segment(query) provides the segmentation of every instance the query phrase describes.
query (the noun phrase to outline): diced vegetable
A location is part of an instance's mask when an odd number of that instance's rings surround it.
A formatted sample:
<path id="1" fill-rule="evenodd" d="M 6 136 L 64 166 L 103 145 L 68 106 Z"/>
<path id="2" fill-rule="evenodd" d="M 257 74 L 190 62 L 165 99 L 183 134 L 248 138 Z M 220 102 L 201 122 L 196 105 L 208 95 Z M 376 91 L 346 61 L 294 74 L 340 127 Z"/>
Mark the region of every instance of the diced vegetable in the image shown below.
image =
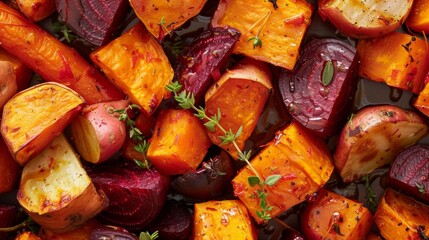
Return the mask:
<path id="1" fill-rule="evenodd" d="M 342 196 L 324 189 L 322 189 L 314 200 L 310 200 L 301 217 L 301 227 L 307 239 L 337 239 L 358 240 L 363 239 L 367 236 L 373 225 L 373 220 L 370 211 L 366 208 L 362 204 L 346 198 Z"/>
<path id="2" fill-rule="evenodd" d="M 334 168 L 331 162 L 331 156 L 325 143 L 296 122 L 292 123 L 277 133 L 272 142 L 268 143 L 262 151 L 252 159 L 251 163 L 264 182 L 269 176 L 276 175 L 280 175 L 280 179 L 273 185 L 265 188 L 267 205 L 273 207 L 269 214 L 273 217 L 285 211 L 295 205 L 304 201 L 312 194 L 319 190 L 328 180 Z M 250 213 L 259 224 L 263 221 L 256 212 L 261 212 L 260 199 L 255 195 L 258 189 L 258 185 L 250 186 L 248 178 L 255 175 L 247 166 L 241 170 L 232 182 L 234 193 L 248 208 Z"/>
<path id="3" fill-rule="evenodd" d="M 331 136 L 338 132 L 345 121 L 350 109 L 357 83 L 358 65 L 358 58 L 356 54 L 356 50 L 351 46 L 341 41 L 333 39 L 315 39 L 304 46 L 300 59 L 293 73 L 283 69 L 280 75 L 278 81 L 280 92 L 286 107 L 291 115 L 304 126 L 320 136 L 326 138 Z"/>
<path id="4" fill-rule="evenodd" d="M 375 222 L 383 238 L 387 240 L 408 239 L 426 239 L 429 234 L 429 206 L 423 204 L 414 200 L 413 198 L 409 197 L 390 189 L 387 189 L 384 194 L 379 204 L 374 217 Z"/>
<path id="5" fill-rule="evenodd" d="M 64 136 L 60 135 L 51 142 L 47 148 L 24 166 L 17 198 L 20 204 L 31 218 L 45 229 L 57 233 L 67 232 L 77 228 L 100 212 L 107 204 L 107 200 L 104 195 L 97 192 L 91 180 L 83 168 L 78 157 Z"/>
<path id="6" fill-rule="evenodd" d="M 2 2 L 0 2 L 0 41 L 1 45 L 5 50 L 14 55 L 41 76 L 44 80 L 61 83 L 69 87 L 77 92 L 85 99 L 88 104 L 123 99 L 123 94 L 110 82 L 99 73 L 95 68 L 90 65 L 73 49 L 63 44 L 55 38 L 30 21 L 22 15 Z"/>
<path id="7" fill-rule="evenodd" d="M 346 125 L 341 132 L 334 155 L 335 165 L 345 183 L 359 178 L 392 161 L 400 151 L 417 142 L 427 135 L 429 129 L 424 120 L 417 114 L 411 111 L 404 110 L 398 107 L 391 105 L 382 105 L 378 106 L 370 106 L 362 109 L 352 116 L 351 120 Z"/>
<path id="8" fill-rule="evenodd" d="M 170 0 L 166 1 L 152 0 L 147 0 L 143 1 L 137 0 L 130 0 L 131 5 L 139 19 L 142 21 L 150 33 L 160 42 L 164 39 L 165 36 L 171 34 L 174 30 L 199 13 L 207 1 L 208 0 Z"/>
<path id="9" fill-rule="evenodd" d="M 34 233 L 32 232 L 26 231 L 21 233 L 14 239 L 17 240 L 42 240 L 41 238 Z"/>
<path id="10" fill-rule="evenodd" d="M 87 240 L 139 240 L 139 238 L 135 235 L 134 234 L 129 232 L 125 229 L 119 227 L 109 226 L 101 226 L 103 227 L 96 228 L 91 234 L 90 238 L 87 238 Z"/>
<path id="11" fill-rule="evenodd" d="M 427 47 L 427 42 L 419 38 L 404 33 L 394 32 L 379 38 L 364 40 L 360 40 L 357 47 L 358 53 L 360 57 L 360 62 L 359 75 L 363 77 L 374 81 L 383 82 L 390 86 L 406 90 L 415 93 L 419 93 L 422 87 L 423 81 L 429 66 L 429 50 Z"/>
<path id="12" fill-rule="evenodd" d="M 177 110 L 169 109 L 162 112 L 159 116 L 156 123 L 150 145 L 147 152 L 147 156 L 152 163 L 161 173 L 169 175 L 184 174 L 195 170 L 199 166 L 207 152 L 211 144 L 203 124 L 200 120 L 188 111 L 184 110 Z"/>
<path id="13" fill-rule="evenodd" d="M 271 74 L 270 70 L 266 64 L 249 58 L 245 58 L 236 65 L 233 69 L 228 71 L 214 84 L 210 87 L 205 96 L 205 110 L 207 116 L 212 116 L 219 115 L 220 110 L 219 123 L 226 131 L 231 130 L 236 134 L 240 128 L 242 133 L 234 140 L 241 151 L 244 147 L 246 139 L 250 136 L 258 121 L 260 115 L 266 103 L 272 88 L 271 81 Z M 228 152 L 235 159 L 239 158 L 237 150 L 232 143 L 222 144 L 222 140 L 218 137 L 225 135 L 217 126 L 212 129 L 208 129 L 207 133 L 211 141 Z"/>
<path id="14" fill-rule="evenodd" d="M 205 239 L 209 240 L 224 239 L 238 239 L 257 240 L 257 235 L 249 215 L 248 211 L 241 201 L 235 200 L 225 200 L 221 201 L 212 201 L 194 204 L 194 217 L 193 240 L 201 240 Z"/>
<path id="15" fill-rule="evenodd" d="M 117 162 L 107 163 L 98 167 L 93 169 L 89 169 L 88 173 L 92 179 L 96 187 L 105 193 L 109 201 L 109 206 L 98 216 L 104 221 L 111 225 L 123 227 L 130 230 L 135 230 L 140 229 L 148 225 L 158 215 L 162 208 L 166 199 L 167 194 L 170 181 L 168 177 L 162 175 L 157 171 L 153 169 L 147 170 L 139 168 L 136 164 L 130 161 L 115 161 Z"/>
<path id="16" fill-rule="evenodd" d="M 212 27 L 229 26 L 238 29 L 241 33 L 240 39 L 234 49 L 233 53 L 238 54 L 242 54 L 248 57 L 267 62 L 291 70 L 293 69 L 298 58 L 300 44 L 310 24 L 313 6 L 305 0 L 286 0 L 266 1 L 244 0 L 221 0 L 211 22 Z"/>
<path id="17" fill-rule="evenodd" d="M 327 19 L 341 32 L 347 36 L 351 37 L 360 38 L 378 37 L 394 31 L 400 27 L 407 17 L 413 3 L 413 0 L 370 0 L 360 1 L 348 0 L 319 0 L 319 13 L 323 19 Z"/>
<path id="18" fill-rule="evenodd" d="M 429 116 L 429 72 L 428 72 L 423 83 L 422 89 L 414 103 L 414 107 L 427 116 Z"/>
<path id="19" fill-rule="evenodd" d="M 213 28 L 204 32 L 196 38 L 194 40 L 186 54 L 179 56 L 179 61 L 175 72 L 176 76 L 175 77 L 187 92 L 193 93 L 197 102 L 203 99 L 204 94 L 213 82 L 213 75 L 221 68 L 232 53 L 232 51 L 241 34 L 238 30 L 228 27 L 221 28 Z"/>
<path id="20" fill-rule="evenodd" d="M 72 240 L 70 239 L 77 240 L 89 240 L 93 231 L 99 227 L 102 226 L 97 220 L 93 219 L 91 219 L 78 228 L 75 229 L 71 231 L 63 233 L 53 233 L 52 231 L 46 230 L 42 227 L 39 232 L 39 236 L 44 240 Z"/>
<path id="21" fill-rule="evenodd" d="M 0 61 L 7 61 L 13 64 L 14 70 L 15 70 L 16 82 L 18 91 L 20 91 L 28 87 L 29 82 L 33 74 L 33 71 L 27 67 L 24 63 L 14 56 L 5 51 L 4 49 L 0 48 Z"/>
<path id="22" fill-rule="evenodd" d="M 161 46 L 147 31 L 142 23 L 138 23 L 133 28 L 108 44 L 92 53 L 90 57 L 94 63 L 98 65 L 109 78 L 125 93 L 126 93 L 132 102 L 141 106 L 143 112 L 149 115 L 153 114 L 156 109 L 161 102 L 166 92 L 165 86 L 172 80 L 174 74 L 171 66 Z"/>
<path id="23" fill-rule="evenodd" d="M 118 0 L 112 1 L 96 0 L 50 0 L 54 2 L 57 10 L 63 22 L 64 22 L 77 34 L 89 42 L 98 46 L 105 44 L 113 38 L 115 32 L 121 24 L 121 22 L 125 17 L 129 6 L 127 0 Z"/>
<path id="24" fill-rule="evenodd" d="M 423 32 L 427 34 L 429 33 L 429 2 L 426 0 L 414 0 L 413 3 L 410 14 L 409 15 L 405 22 L 407 26 L 408 27 L 414 31 L 419 32 Z"/>
<path id="25" fill-rule="evenodd" d="M 100 163 L 108 159 L 120 149 L 124 143 L 126 136 L 126 127 L 124 122 L 119 120 L 113 111 L 116 109 L 125 109 L 129 104 L 128 100 L 122 100 L 118 101 L 93 104 L 88 106 L 83 109 L 82 114 L 77 116 L 71 123 L 71 132 L 74 139 L 74 144 L 76 147 L 79 154 L 86 160 L 92 163 Z"/>
<path id="26" fill-rule="evenodd" d="M 22 166 L 33 157 L 42 151 L 55 137 L 59 135 L 70 122 L 82 109 L 84 101 L 77 93 L 61 84 L 50 82 L 46 82 L 27 89 L 15 95 L 4 107 L 1 125 L 1 133 L 9 150 L 16 161 Z"/>
<path id="27" fill-rule="evenodd" d="M 0 60 L 0 111 L 2 110 L 7 101 L 15 95 L 17 91 L 17 83 L 16 76 L 13 64 L 7 61 L 4 61 Z"/>
<path id="28" fill-rule="evenodd" d="M 389 182 L 390 186 L 403 191 L 417 198 L 419 198 L 429 202 L 429 146 L 423 145 L 415 145 L 406 149 L 397 155 L 391 166 L 389 173 Z"/>
<path id="29" fill-rule="evenodd" d="M 39 21 L 47 17 L 55 12 L 55 0 L 16 0 L 16 2 L 21 12 L 32 21 L 35 22 Z"/>
<path id="30" fill-rule="evenodd" d="M 20 170 L 21 170 L 19 165 L 14 159 L 10 153 L 3 139 L 0 138 L 0 184 L 0 193 L 2 193 L 10 191 L 16 188 L 17 186 L 18 180 L 20 176 Z"/>

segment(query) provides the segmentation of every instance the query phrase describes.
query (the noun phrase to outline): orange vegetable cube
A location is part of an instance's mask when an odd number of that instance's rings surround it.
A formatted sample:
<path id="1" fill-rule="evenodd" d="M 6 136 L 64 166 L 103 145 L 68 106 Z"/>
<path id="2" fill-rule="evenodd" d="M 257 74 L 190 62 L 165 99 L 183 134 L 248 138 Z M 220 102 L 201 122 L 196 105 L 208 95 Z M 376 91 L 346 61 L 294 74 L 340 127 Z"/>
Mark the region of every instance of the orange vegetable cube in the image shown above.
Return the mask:
<path id="1" fill-rule="evenodd" d="M 32 232 L 26 231 L 21 233 L 14 239 L 17 240 L 42 240 L 41 238 Z"/>
<path id="2" fill-rule="evenodd" d="M 162 112 L 158 118 L 155 126 L 153 135 L 147 153 L 147 157 L 156 168 L 162 173 L 168 175 L 183 174 L 195 170 L 202 161 L 211 143 L 207 135 L 205 127 L 201 121 L 191 113 L 185 110 L 176 110 L 170 109 Z"/>
<path id="3" fill-rule="evenodd" d="M 257 240 L 257 233 L 253 225 L 248 212 L 244 204 L 237 200 L 225 200 L 221 201 L 212 201 L 194 204 L 194 226 L 193 239 L 196 240 L 237 239 Z"/>
<path id="4" fill-rule="evenodd" d="M 269 1 L 243 0 L 221 0 L 215 13 L 212 20 L 211 25 L 215 27 L 222 26 L 230 26 L 237 29 L 241 32 L 241 36 L 233 51 L 236 54 L 242 54 L 255 59 L 263 61 L 291 70 L 294 68 L 299 54 L 299 48 L 306 31 L 310 24 L 313 6 L 305 0 L 277 0 L 277 9 L 274 8 L 274 4 Z M 258 46 L 255 36 L 263 42 Z"/>
<path id="5" fill-rule="evenodd" d="M 310 202 L 306 207 L 302 215 L 301 222 L 301 227 L 307 239 L 334 239 L 357 240 L 363 239 L 367 236 L 373 225 L 373 219 L 370 211 L 366 208 L 362 204 L 346 198 L 342 196 L 324 189 L 322 189 L 318 194 L 315 200 Z"/>
<path id="6" fill-rule="evenodd" d="M 31 21 L 36 22 L 41 20 L 47 17 L 56 11 L 55 2 L 55 0 L 16 0 L 16 1 L 21 12 L 31 20 Z"/>
<path id="7" fill-rule="evenodd" d="M 277 133 L 275 139 L 271 142 L 257 155 L 250 161 L 264 182 L 271 175 L 279 175 L 282 177 L 274 185 L 264 187 L 267 195 L 267 204 L 273 208 L 269 213 L 271 216 L 275 216 L 295 205 L 305 201 L 307 197 L 320 189 L 328 180 L 334 168 L 331 155 L 325 142 L 321 139 L 313 135 L 306 129 L 297 123 L 293 122 Z M 255 175 L 248 166 L 241 170 L 237 176 L 232 181 L 235 196 L 240 198 L 258 223 L 263 221 L 256 212 L 261 212 L 260 201 L 255 194 L 260 188 L 258 185 L 250 186 L 248 178 Z"/>
<path id="8" fill-rule="evenodd" d="M 404 33 L 394 32 L 379 38 L 360 40 L 358 44 L 357 49 L 360 59 L 359 76 L 378 82 L 384 82 L 388 85 L 394 87 L 410 91 L 414 93 L 419 93 L 425 76 L 427 72 L 429 64 L 429 56 L 427 44 L 424 40 Z"/>
<path id="9" fill-rule="evenodd" d="M 429 116 L 429 72 L 428 72 L 424 81 L 422 90 L 419 94 L 416 100 L 413 105 L 421 112 L 427 116 Z"/>
<path id="10" fill-rule="evenodd" d="M 417 32 L 424 32 L 429 35 L 429 1 L 425 0 L 414 0 L 413 5 L 410 12 L 408 17 L 406 20 L 406 25 L 411 29 Z"/>
<path id="11" fill-rule="evenodd" d="M 143 24 L 138 23 L 126 33 L 91 54 L 92 61 L 99 66 L 110 79 L 128 96 L 133 103 L 140 105 L 146 114 L 151 115 L 156 109 L 161 102 L 167 90 L 165 88 L 168 83 L 172 80 L 174 73 L 168 59 L 161 46 L 145 28 Z"/>
<path id="12" fill-rule="evenodd" d="M 16 81 L 18 91 L 20 91 L 28 87 L 29 81 L 30 81 L 33 74 L 33 71 L 27 67 L 24 63 L 14 56 L 5 51 L 4 49 L 0 48 L 0 61 L 6 61 L 11 62 L 13 66 L 15 71 Z"/>
<path id="13" fill-rule="evenodd" d="M 221 112 L 220 125 L 227 130 L 231 129 L 235 134 L 241 126 L 242 128 L 242 134 L 236 139 L 236 143 L 242 151 L 246 141 L 253 131 L 258 121 L 260 115 L 265 105 L 272 88 L 271 81 L 271 73 L 268 67 L 265 63 L 247 58 L 238 63 L 232 70 L 226 72 L 207 92 L 205 98 L 205 111 L 208 116 L 212 116 L 218 113 L 218 108 Z M 214 131 L 207 131 L 212 142 L 229 152 L 236 160 L 239 154 L 233 144 L 223 144 L 219 137 L 225 135 L 219 128 L 215 127 Z"/>
<path id="14" fill-rule="evenodd" d="M 419 237 L 423 234 L 429 237 L 429 206 L 426 205 L 417 201 L 412 198 L 387 188 L 379 204 L 374 217 L 375 222 L 379 229 L 381 234 L 386 240 L 409 239 L 423 239 Z"/>

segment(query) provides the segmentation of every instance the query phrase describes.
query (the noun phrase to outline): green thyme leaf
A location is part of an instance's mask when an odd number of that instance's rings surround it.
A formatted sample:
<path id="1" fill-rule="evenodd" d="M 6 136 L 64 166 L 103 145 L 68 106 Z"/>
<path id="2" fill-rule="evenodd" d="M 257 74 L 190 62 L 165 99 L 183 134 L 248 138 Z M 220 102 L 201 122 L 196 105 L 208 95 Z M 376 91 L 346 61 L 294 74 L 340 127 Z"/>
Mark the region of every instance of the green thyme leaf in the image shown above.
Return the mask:
<path id="1" fill-rule="evenodd" d="M 416 181 L 415 185 L 420 193 L 423 193 L 421 194 L 425 193 L 425 185 L 417 182 Z"/>
<path id="2" fill-rule="evenodd" d="M 257 46 L 258 47 L 262 48 L 262 40 L 258 37 L 260 36 L 255 36 L 253 37 L 252 37 L 247 40 L 248 42 L 251 41 L 252 41 L 253 47 L 254 50 Z"/>
<path id="3" fill-rule="evenodd" d="M 154 240 L 158 238 L 159 237 L 158 235 L 158 231 L 155 231 L 155 232 L 151 234 L 148 232 L 141 232 L 139 236 L 139 240 Z"/>
<path id="4" fill-rule="evenodd" d="M 330 60 L 329 60 L 325 62 L 324 67 L 322 73 L 322 84 L 325 86 L 329 85 L 332 81 L 334 76 L 334 66 L 332 61 Z"/>
<path id="5" fill-rule="evenodd" d="M 275 184 L 280 180 L 281 176 L 280 174 L 273 174 L 275 175 L 271 175 L 266 178 L 265 183 L 265 184 L 269 186 L 273 186 Z"/>
<path id="6" fill-rule="evenodd" d="M 260 185 L 261 181 L 260 181 L 259 177 L 255 176 L 250 176 L 249 178 L 248 176 L 248 181 L 250 186 L 253 187 L 257 185 Z"/>

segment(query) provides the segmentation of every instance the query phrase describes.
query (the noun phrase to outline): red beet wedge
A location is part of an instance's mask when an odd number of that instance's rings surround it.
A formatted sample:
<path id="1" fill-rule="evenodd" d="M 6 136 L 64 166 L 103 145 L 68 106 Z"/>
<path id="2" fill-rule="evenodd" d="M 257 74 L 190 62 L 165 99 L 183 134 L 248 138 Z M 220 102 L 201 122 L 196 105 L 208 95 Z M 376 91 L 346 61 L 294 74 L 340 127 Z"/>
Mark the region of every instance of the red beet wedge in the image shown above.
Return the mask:
<path id="1" fill-rule="evenodd" d="M 304 46 L 300 60 L 293 72 L 283 70 L 279 77 L 279 89 L 286 107 L 294 119 L 323 138 L 327 138 L 337 133 L 345 120 L 348 112 L 351 111 L 350 104 L 352 101 L 356 87 L 357 81 L 358 60 L 355 49 L 351 46 L 341 41 L 334 39 L 315 39 Z"/>
<path id="2" fill-rule="evenodd" d="M 162 208 L 165 201 L 169 185 L 169 178 L 162 175 L 153 169 L 149 170 L 144 170 L 140 168 L 134 163 L 130 161 L 123 162 L 119 162 L 111 163 L 88 170 L 88 172 L 93 181 L 96 188 L 103 191 L 107 196 L 109 200 L 109 206 L 100 214 L 100 218 L 106 222 L 112 225 L 123 227 L 130 230 L 135 230 L 143 228 L 151 222 L 158 214 Z"/>
<path id="3" fill-rule="evenodd" d="M 89 42 L 95 45 L 100 46 L 112 39 L 114 31 L 118 28 L 126 14 L 129 3 L 125 0 L 56 0 L 56 8 L 62 20 L 77 34 Z"/>
<path id="4" fill-rule="evenodd" d="M 229 27 L 220 27 L 210 29 L 204 32 L 195 39 L 187 53 L 180 58 L 176 70 L 177 79 L 184 89 L 194 94 L 197 101 L 201 100 L 207 90 L 213 82 L 213 75 L 219 74 L 219 68 L 221 68 L 227 59 L 232 53 L 233 48 L 240 37 L 241 33 L 236 29 Z"/>
<path id="5" fill-rule="evenodd" d="M 388 182 L 393 188 L 401 190 L 428 203 L 429 203 L 429 146 L 421 145 L 415 145 L 406 149 L 399 154 L 394 161 L 390 169 L 389 174 Z"/>
<path id="6" fill-rule="evenodd" d="M 104 226 L 97 228 L 91 233 L 90 240 L 138 240 L 137 236 L 131 233 L 124 229 L 116 227 L 107 226 Z"/>

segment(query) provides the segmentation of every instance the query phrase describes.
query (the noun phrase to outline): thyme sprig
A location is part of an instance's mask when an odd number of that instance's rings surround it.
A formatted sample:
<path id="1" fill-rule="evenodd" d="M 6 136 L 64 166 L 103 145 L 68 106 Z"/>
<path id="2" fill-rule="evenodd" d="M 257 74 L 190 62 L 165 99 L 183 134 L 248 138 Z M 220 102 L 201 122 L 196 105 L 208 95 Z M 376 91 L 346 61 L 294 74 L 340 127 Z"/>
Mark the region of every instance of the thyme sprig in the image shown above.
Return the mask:
<path id="1" fill-rule="evenodd" d="M 209 131 L 214 131 L 216 126 L 224 135 L 219 137 L 222 145 L 227 144 L 232 144 L 238 153 L 238 159 L 245 162 L 254 175 L 249 177 L 248 180 L 250 187 L 259 186 L 256 192 L 256 196 L 259 200 L 259 206 L 261 207 L 261 211 L 256 211 L 257 216 L 265 220 L 270 220 L 271 218 L 270 212 L 273 207 L 268 204 L 265 186 L 273 186 L 282 176 L 277 174 L 269 176 L 263 181 L 259 174 L 250 162 L 251 152 L 242 151 L 237 144 L 236 140 L 242 133 L 242 126 L 234 133 L 231 129 L 227 130 L 220 124 L 221 112 L 219 107 L 217 113 L 212 116 L 207 116 L 204 108 L 195 106 L 195 99 L 193 94 L 185 90 L 181 92 L 182 86 L 177 82 L 173 82 L 165 87 L 168 91 L 174 94 L 174 98 L 182 109 L 191 109 L 195 111 L 194 115 L 200 119 L 206 121 L 204 124 Z"/>
<path id="2" fill-rule="evenodd" d="M 0 232 L 12 232 L 17 231 L 21 229 L 26 228 L 30 230 L 32 232 L 37 233 L 39 229 L 39 227 L 29 216 L 27 219 L 20 223 L 16 225 L 10 227 L 6 227 L 0 228 Z"/>
<path id="3" fill-rule="evenodd" d="M 77 37 L 72 30 L 68 28 L 68 26 L 64 23 L 60 21 L 53 23 L 52 28 L 53 33 L 55 34 L 59 34 L 61 33 L 66 41 L 69 43 L 71 43 L 74 39 L 78 38 Z"/>
<path id="4" fill-rule="evenodd" d="M 154 240 L 158 238 L 159 237 L 158 232 L 158 231 L 153 232 L 155 233 L 150 234 L 150 233 L 146 231 L 147 232 L 141 232 L 139 236 L 139 240 Z"/>
<path id="5" fill-rule="evenodd" d="M 378 204 L 376 200 L 377 195 L 375 193 L 371 185 L 368 174 L 362 177 L 362 180 L 365 181 L 365 186 L 366 192 L 365 197 L 366 195 L 366 201 L 368 205 L 370 210 L 374 213 L 377 208 L 377 206 Z"/>
<path id="6" fill-rule="evenodd" d="M 263 20 L 265 20 L 264 21 L 255 36 L 249 38 L 247 41 L 252 41 L 253 47 L 254 50 L 257 46 L 258 47 L 262 48 L 262 41 L 260 37 L 260 34 L 262 30 L 266 24 L 272 12 L 270 11 L 255 22 L 249 29 L 247 33 L 249 32 L 258 24 Z"/>

